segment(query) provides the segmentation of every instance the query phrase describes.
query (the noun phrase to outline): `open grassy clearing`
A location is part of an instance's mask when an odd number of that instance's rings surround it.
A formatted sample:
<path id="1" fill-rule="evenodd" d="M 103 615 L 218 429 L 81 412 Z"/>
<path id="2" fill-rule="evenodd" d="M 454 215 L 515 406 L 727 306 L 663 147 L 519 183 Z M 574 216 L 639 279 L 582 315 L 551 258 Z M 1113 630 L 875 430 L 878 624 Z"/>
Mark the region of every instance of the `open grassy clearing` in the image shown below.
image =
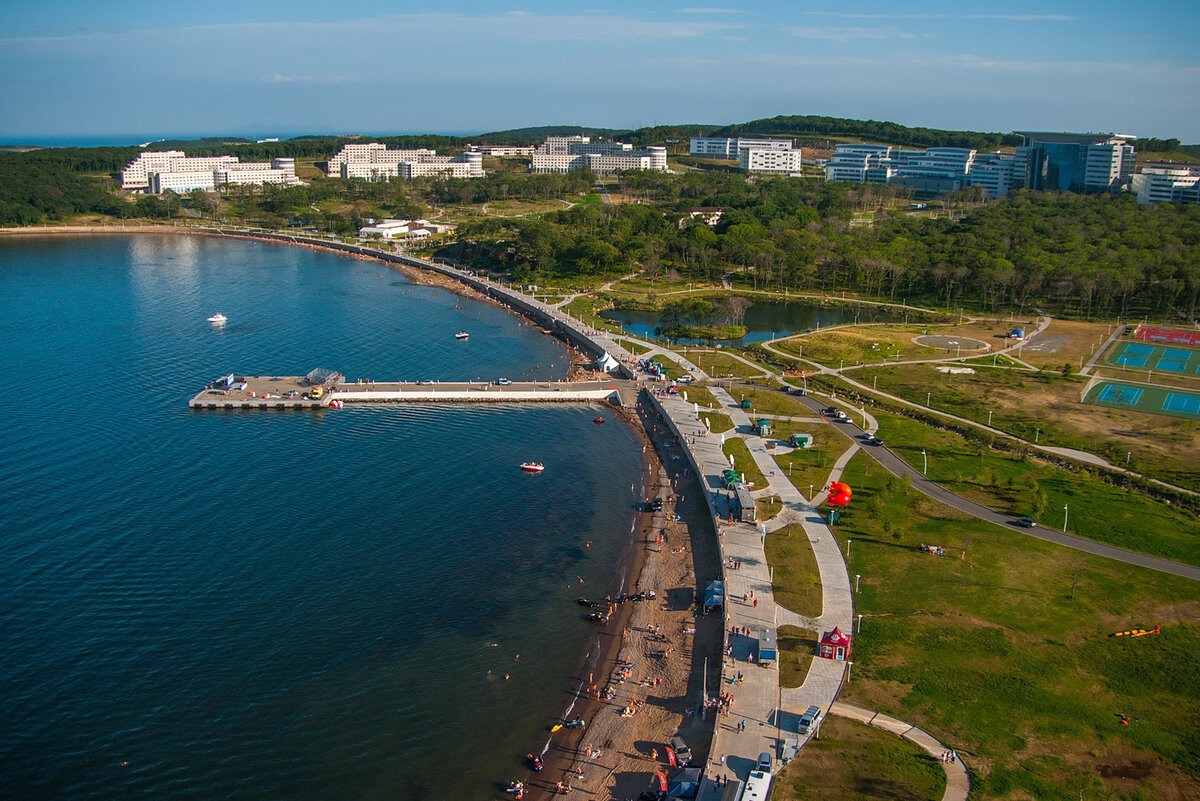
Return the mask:
<path id="1" fill-rule="evenodd" d="M 806 678 L 819 642 L 820 634 L 814 630 L 804 629 L 792 626 L 780 626 L 777 630 L 778 664 L 781 686 L 785 688 L 795 688 L 801 686 Z"/>
<path id="2" fill-rule="evenodd" d="M 755 499 L 756 519 L 760 521 L 766 521 L 771 519 L 778 515 L 783 509 L 783 504 L 781 498 L 777 495 L 771 495 Z"/>
<path id="3" fill-rule="evenodd" d="M 701 413 L 701 419 L 706 420 L 710 431 L 714 434 L 718 434 L 730 432 L 735 428 L 732 420 L 728 415 L 721 413 L 714 412 L 712 413 Z"/>
<path id="4" fill-rule="evenodd" d="M 583 321 L 593 328 L 615 334 L 621 334 L 622 330 L 619 324 L 601 317 L 598 312 L 611 308 L 611 302 L 604 299 L 588 295 L 581 295 L 562 307 L 562 311 L 575 318 Z"/>
<path id="5" fill-rule="evenodd" d="M 963 496 L 1014 517 L 1032 517 L 1044 526 L 1062 529 L 1065 506 L 1069 533 L 1145 553 L 1200 565 L 1200 523 L 1194 515 L 1149 497 L 1101 481 L 1085 473 L 1071 473 L 1033 459 L 994 450 L 949 431 L 939 431 L 905 417 L 878 412 L 881 435 L 891 450 L 919 472 L 927 460 L 928 478 Z"/>
<path id="6" fill-rule="evenodd" d="M 704 408 L 717 409 L 719 404 L 717 400 L 711 391 L 705 385 L 690 384 L 692 385 L 680 385 L 679 389 L 681 396 L 686 401 L 697 404 Z"/>
<path id="7" fill-rule="evenodd" d="M 818 617 L 822 610 L 822 589 L 816 559 L 803 526 L 797 523 L 791 523 L 768 535 L 765 542 L 767 560 L 774 571 L 774 590 L 776 602 L 796 613 L 810 617 Z M 780 650 L 787 650 L 780 641 Z M 802 684 L 803 675 L 799 678 Z M 815 647 L 807 653 L 815 651 Z"/>
<path id="8" fill-rule="evenodd" d="M 905 360 L 934 358 L 940 355 L 936 349 L 912 344 L 912 336 L 921 336 L 926 327 L 903 326 L 886 328 L 872 326 L 847 328 L 814 333 L 777 342 L 773 346 L 785 353 L 831 367 L 889 360 Z"/>
<path id="9" fill-rule="evenodd" d="M 571 201 L 552 199 L 524 200 L 519 199 L 492 201 L 478 207 L 480 212 L 488 216 L 511 217 L 544 214 L 550 212 L 564 210 L 574 205 Z"/>
<path id="10" fill-rule="evenodd" d="M 815 414 L 795 396 L 777 389 L 761 388 L 751 388 L 744 385 L 737 385 L 727 389 L 736 401 L 751 400 L 751 408 L 746 412 L 752 416 L 761 414 L 804 417 L 811 417 Z"/>
<path id="11" fill-rule="evenodd" d="M 809 448 L 796 448 L 787 453 L 778 454 L 774 458 L 781 471 L 785 472 L 789 479 L 805 496 L 810 498 L 824 487 L 828 479 L 829 472 L 836 461 L 851 445 L 850 441 L 826 422 L 814 424 L 776 420 L 773 440 L 786 442 L 793 432 L 813 435 L 813 446 Z"/>
<path id="12" fill-rule="evenodd" d="M 753 365 L 722 350 L 707 348 L 676 348 L 678 352 L 709 375 L 716 379 L 744 379 L 767 375 L 767 370 L 757 365 Z"/>
<path id="13" fill-rule="evenodd" d="M 1076 552 L 971 519 L 923 496 L 861 454 L 852 459 L 845 476 L 856 492 L 835 531 L 844 549 L 850 545 L 850 571 L 863 577 L 856 609 L 865 615 L 854 649 L 855 677 L 843 690 L 843 699 L 918 724 L 965 754 L 977 778 L 971 798 L 1058 801 L 1107 798 L 1184 799 L 1200 793 L 1200 660 L 1200 584 Z M 1139 638 L 1110 638 L 1110 632 L 1161 624 L 1163 634 Z M 921 543 L 941 545 L 948 556 L 932 556 L 917 549 Z M 1104 779 L 1100 770 L 1128 773 L 1136 779 Z M 1124 727 L 1118 714 L 1127 714 L 1136 722 Z"/>
<path id="14" fill-rule="evenodd" d="M 1130 469 L 1185 487 L 1200 490 L 1200 479 L 1195 454 L 1200 452 L 1200 422 L 1134 411 L 1081 404 L 1079 396 L 1087 381 L 1078 377 L 1064 378 L 1060 373 L 981 369 L 973 375 L 944 375 L 929 365 L 892 365 L 865 369 L 856 373 L 855 380 L 923 406 L 928 401 L 932 408 L 986 424 L 991 414 L 991 426 L 1031 442 L 1083 450 L 1103 457 L 1112 463 L 1123 466 L 1128 462 Z"/>
<path id="15" fill-rule="evenodd" d="M 1100 347 L 1113 330 L 1113 324 L 1068 321 L 1054 319 L 1039 337 L 1043 344 L 1050 344 L 1056 349 L 1052 351 L 1036 350 L 1020 347 L 1020 359 L 1036 367 L 1045 367 L 1049 369 L 1059 369 L 1065 363 L 1071 364 L 1078 370 L 1081 357 L 1085 364 L 1096 349 Z M 1037 341 L 1030 344 L 1040 347 Z"/>
<path id="16" fill-rule="evenodd" d="M 858 722 L 836 717 L 827 717 L 821 725 L 821 738 L 811 740 L 792 763 L 776 777 L 773 796 L 778 801 L 939 801 L 945 789 L 945 773 L 940 763 L 914 744 L 893 734 Z"/>
<path id="17" fill-rule="evenodd" d="M 752 487 L 762 488 L 766 483 L 765 478 L 759 469 L 744 441 L 736 437 L 727 439 L 722 448 L 727 460 L 731 457 L 733 458 L 733 468 L 743 475 L 747 485 L 753 485 Z"/>

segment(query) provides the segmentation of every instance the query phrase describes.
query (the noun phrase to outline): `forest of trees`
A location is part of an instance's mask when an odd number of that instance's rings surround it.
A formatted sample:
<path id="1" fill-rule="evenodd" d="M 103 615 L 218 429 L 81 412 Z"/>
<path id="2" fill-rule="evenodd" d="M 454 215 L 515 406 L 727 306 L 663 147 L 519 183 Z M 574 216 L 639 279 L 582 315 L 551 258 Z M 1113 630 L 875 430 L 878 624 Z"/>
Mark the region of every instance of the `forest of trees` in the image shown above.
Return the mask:
<path id="1" fill-rule="evenodd" d="M 580 206 L 535 220 L 487 220 L 463 227 L 452 255 L 512 272 L 514 279 L 527 282 L 622 274 L 633 264 L 651 274 L 671 271 L 713 282 L 727 272 L 753 288 L 834 293 L 844 291 L 875 297 L 992 310 L 1041 305 L 1057 313 L 1086 317 L 1116 315 L 1194 318 L 1200 298 L 1200 206 L 1165 204 L 1140 206 L 1130 197 L 1021 192 L 1004 201 L 977 206 L 962 218 L 913 216 L 883 208 L 896 191 L 891 187 L 777 179 L 748 182 L 743 177 L 693 172 L 682 176 L 626 175 L 623 190 L 645 197 L 647 202 L 614 206 Z M 686 215 L 695 204 L 726 208 L 720 223 L 712 229 Z M 850 226 L 853 211 L 879 207 L 873 226 Z"/>

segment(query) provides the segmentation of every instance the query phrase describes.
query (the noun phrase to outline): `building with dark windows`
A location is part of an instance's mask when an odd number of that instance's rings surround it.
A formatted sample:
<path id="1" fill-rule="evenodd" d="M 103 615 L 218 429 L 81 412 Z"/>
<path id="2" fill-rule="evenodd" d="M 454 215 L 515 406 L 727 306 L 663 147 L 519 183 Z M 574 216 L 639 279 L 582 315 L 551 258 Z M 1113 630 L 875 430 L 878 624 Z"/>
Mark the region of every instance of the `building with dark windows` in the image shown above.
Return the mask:
<path id="1" fill-rule="evenodd" d="M 1024 147 L 1030 151 L 1032 167 L 1029 188 L 1039 190 L 1085 192 L 1121 192 L 1129 189 L 1136 161 L 1136 153 L 1132 143 L 1135 137 L 1130 135 L 1095 133 L 1061 133 L 1016 131 L 1024 140 Z"/>

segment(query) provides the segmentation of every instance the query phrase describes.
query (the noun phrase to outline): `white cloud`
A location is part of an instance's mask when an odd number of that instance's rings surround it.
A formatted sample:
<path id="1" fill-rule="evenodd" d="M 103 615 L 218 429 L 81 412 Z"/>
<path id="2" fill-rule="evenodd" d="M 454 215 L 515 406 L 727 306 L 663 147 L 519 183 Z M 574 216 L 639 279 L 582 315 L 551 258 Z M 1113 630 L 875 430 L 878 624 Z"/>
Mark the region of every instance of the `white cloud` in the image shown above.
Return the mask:
<path id="1" fill-rule="evenodd" d="M 894 29 L 867 28 L 861 27 L 808 27 L 784 26 L 784 30 L 793 35 L 800 38 L 837 42 L 844 42 L 863 39 L 876 40 L 899 39 L 911 39 L 916 38 L 914 34 Z"/>
<path id="2" fill-rule="evenodd" d="M 952 19 L 985 20 L 1028 21 L 1075 21 L 1077 17 L 1061 14 L 977 14 L 961 15 L 938 13 L 892 14 L 884 13 L 852 13 L 821 11 L 806 11 L 806 15 L 833 17 L 849 19 L 884 19 L 907 20 Z"/>
<path id="3" fill-rule="evenodd" d="M 687 7 L 678 9 L 679 13 L 690 14 L 740 14 L 745 12 L 739 9 L 718 8 L 698 7 Z"/>

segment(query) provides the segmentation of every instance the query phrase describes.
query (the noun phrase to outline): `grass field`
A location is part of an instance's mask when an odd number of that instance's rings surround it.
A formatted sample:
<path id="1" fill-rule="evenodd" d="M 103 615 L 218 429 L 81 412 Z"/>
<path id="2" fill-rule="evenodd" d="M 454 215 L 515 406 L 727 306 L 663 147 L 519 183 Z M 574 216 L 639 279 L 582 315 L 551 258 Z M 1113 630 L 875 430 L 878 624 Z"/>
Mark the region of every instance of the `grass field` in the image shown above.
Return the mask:
<path id="1" fill-rule="evenodd" d="M 928 478 L 963 496 L 1015 517 L 1031 516 L 1046 526 L 1061 527 L 1066 506 L 1070 533 L 1107 543 L 1192 564 L 1200 564 L 1200 525 L 1195 516 L 1164 503 L 1081 474 L 1069 472 L 1032 459 L 993 450 L 949 431 L 938 431 L 906 417 L 877 412 L 881 436 L 893 451 L 919 472 L 923 466 L 922 451 L 926 451 Z"/>
<path id="2" fill-rule="evenodd" d="M 810 741 L 797 757 L 776 779 L 773 797 L 777 801 L 939 801 L 945 789 L 945 774 L 940 763 L 914 744 L 895 735 L 857 722 L 828 716 L 821 725 L 821 737 Z"/>
<path id="3" fill-rule="evenodd" d="M 697 365 L 709 375 L 715 378 L 727 378 L 742 379 L 753 378 L 767 375 L 768 371 L 759 366 L 750 364 L 724 351 L 713 349 L 682 348 L 677 350 L 682 355 Z"/>
<path id="4" fill-rule="evenodd" d="M 786 442 L 793 432 L 813 435 L 813 444 L 811 448 L 796 449 L 775 456 L 775 462 L 797 488 L 808 497 L 825 486 L 831 467 L 850 446 L 850 442 L 827 423 L 805 423 L 777 420 L 775 424 L 775 432 L 772 439 Z"/>
<path id="5" fill-rule="evenodd" d="M 757 488 L 762 488 L 765 484 L 765 478 L 753 458 L 746 444 L 742 439 L 734 437 L 726 439 L 722 449 L 727 458 L 732 456 L 734 460 L 733 468 L 743 475 L 747 484 Z"/>
<path id="6" fill-rule="evenodd" d="M 709 413 L 703 411 L 700 415 L 702 419 L 707 421 L 709 429 L 714 435 L 732 431 L 735 427 L 731 418 L 726 414 L 715 412 Z"/>
<path id="7" fill-rule="evenodd" d="M 965 754 L 975 776 L 972 799 L 1186 799 L 1200 796 L 1200 638 L 1200 584 L 1071 551 L 970 519 L 920 495 L 861 454 L 851 461 L 845 477 L 856 492 L 836 531 L 839 540 L 853 539 L 850 572 L 864 576 L 856 607 L 865 616 L 854 646 L 855 678 L 842 694 L 849 703 L 879 710 L 921 726 Z M 1110 638 L 1111 632 L 1161 623 L 1163 634 L 1140 638 Z M 931 556 L 917 550 L 920 542 L 942 544 L 949 556 Z M 1100 771 L 1133 777 L 1104 779 Z M 1119 713 L 1130 716 L 1132 725 L 1122 725 Z"/>
<path id="8" fill-rule="evenodd" d="M 770 533 L 765 542 L 767 560 L 774 570 L 775 581 L 774 588 L 776 602 L 796 613 L 810 617 L 820 616 L 822 609 L 822 591 L 819 572 L 813 551 L 802 525 L 790 524 Z M 780 651 L 787 650 L 783 643 L 781 634 Z M 815 648 L 808 651 L 810 655 Z"/>
<path id="9" fill-rule="evenodd" d="M 1200 452 L 1200 422 L 1173 419 L 1164 425 L 1164 417 L 1131 410 L 1091 406 L 1078 402 L 1085 382 L 1078 377 L 1066 378 L 1055 372 L 1036 372 L 983 368 L 969 376 L 948 376 L 937 373 L 929 365 L 892 365 L 858 370 L 855 380 L 923 406 L 928 399 L 932 408 L 986 424 L 1029 441 L 1087 451 L 1124 467 L 1126 461 L 1136 471 L 1191 489 L 1200 489 L 1200 474 L 1194 454 Z"/>

